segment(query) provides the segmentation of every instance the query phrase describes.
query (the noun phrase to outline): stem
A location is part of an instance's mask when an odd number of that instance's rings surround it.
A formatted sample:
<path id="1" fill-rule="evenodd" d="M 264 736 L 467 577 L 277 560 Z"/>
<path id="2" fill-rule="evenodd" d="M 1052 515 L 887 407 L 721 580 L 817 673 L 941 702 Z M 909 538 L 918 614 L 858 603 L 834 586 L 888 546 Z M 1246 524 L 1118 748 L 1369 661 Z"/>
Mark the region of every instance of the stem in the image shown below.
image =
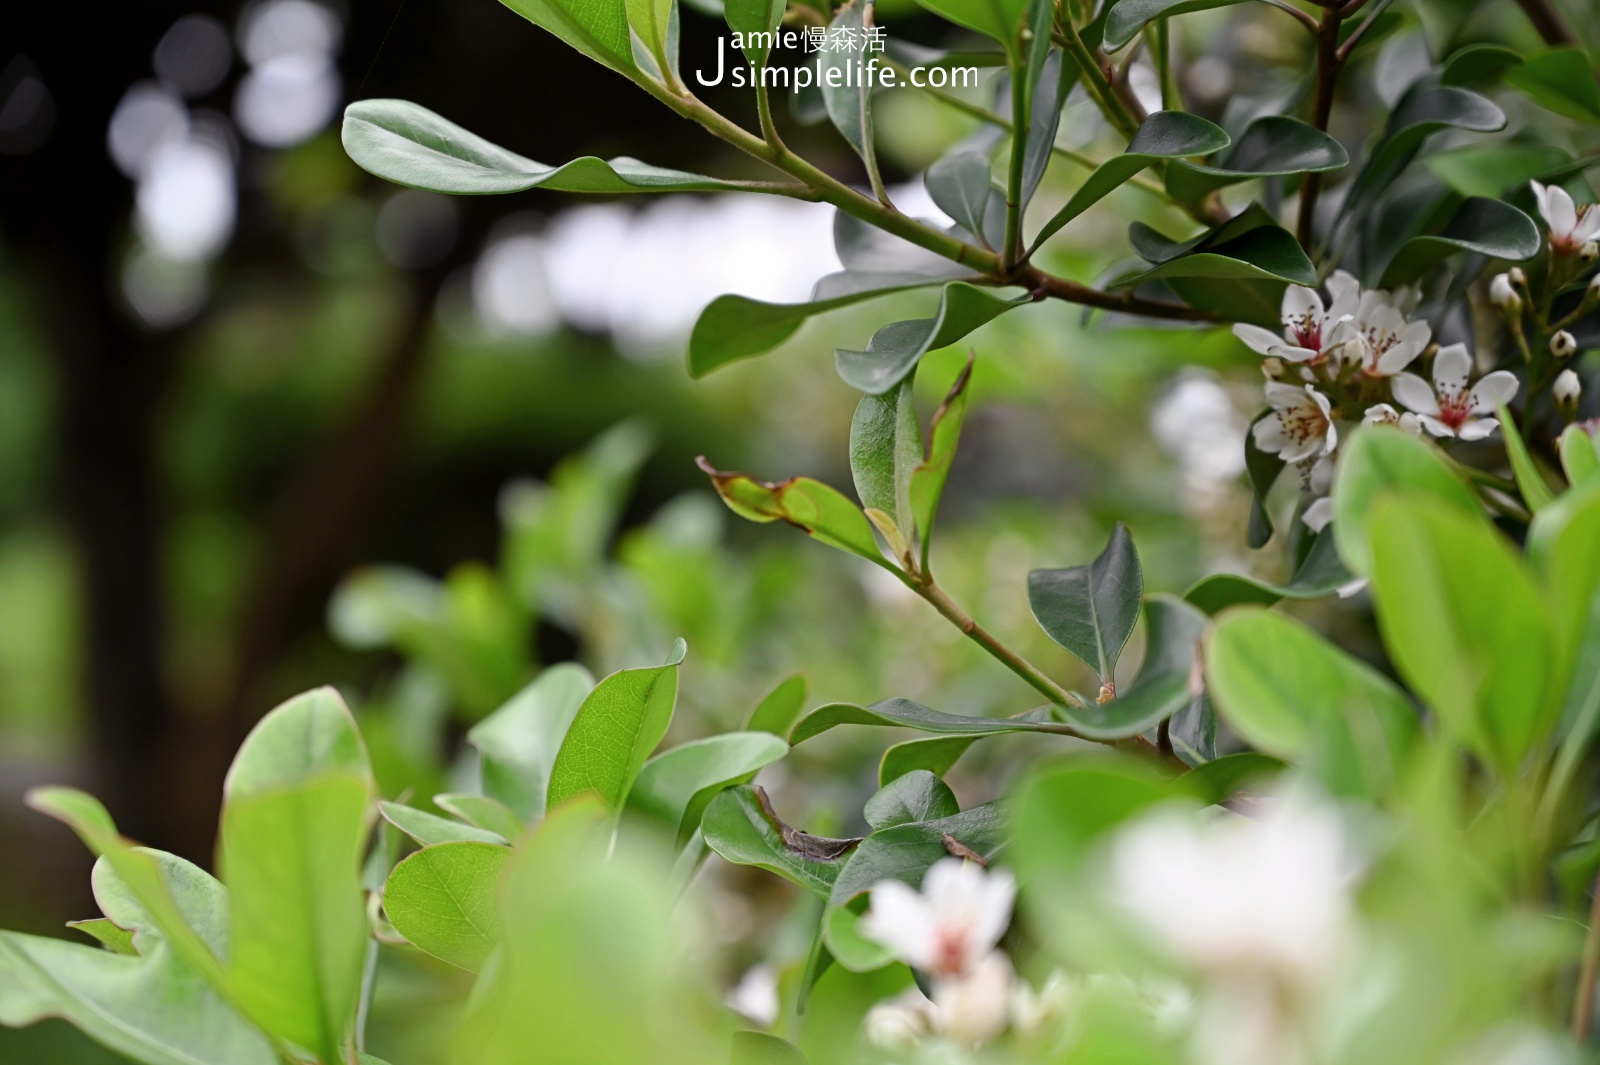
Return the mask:
<path id="1" fill-rule="evenodd" d="M 1008 648 L 973 619 L 934 582 L 931 576 L 926 574 L 915 577 L 903 574 L 902 578 L 909 587 L 928 602 L 943 616 L 1010 670 L 1041 693 L 1053 703 L 1083 708 L 1085 704 L 1083 700 L 1057 684 L 1036 667 Z"/>
<path id="2" fill-rule="evenodd" d="M 1158 72 L 1163 109 L 1181 111 L 1183 106 L 1172 54 L 1173 36 L 1169 19 L 1162 18 L 1150 25 L 1154 35 L 1151 48 Z"/>
<path id="3" fill-rule="evenodd" d="M 1592 901 L 1589 926 L 1584 945 L 1579 979 L 1574 1001 L 1571 1029 L 1573 1041 L 1581 1046 L 1587 1044 L 1592 1027 L 1597 978 L 1600 974 L 1600 880 L 1597 880 Z"/>
<path id="4" fill-rule="evenodd" d="M 1131 139 L 1140 124 L 1113 88 L 1105 72 L 1083 41 L 1077 29 L 1069 17 L 1058 21 L 1061 31 L 1060 43 L 1080 68 L 1087 89 L 1110 123 L 1123 134 Z"/>
<path id="5" fill-rule="evenodd" d="M 1022 192 L 1029 125 L 1029 116 L 1027 106 L 1026 67 L 1014 61 L 1011 65 L 1012 133 L 1006 193 L 1006 215 L 1002 262 L 1008 271 L 1017 262 L 1021 251 Z M 1042 41 L 1034 43 L 1033 47 L 1049 47 Z"/>
<path id="6" fill-rule="evenodd" d="M 768 91 L 763 79 L 756 85 L 759 122 L 763 137 L 770 150 L 777 154 L 787 150 L 776 130 L 773 119 Z"/>
<path id="7" fill-rule="evenodd" d="M 1281 0 L 1265 0 L 1266 3 L 1291 15 L 1304 26 L 1314 35 L 1318 32 L 1317 22 L 1311 15 Z"/>
<path id="8" fill-rule="evenodd" d="M 1312 125 L 1325 133 L 1330 120 L 1336 79 L 1343 64 L 1339 51 L 1340 12 L 1333 9 L 1327 9 L 1318 25 L 1316 57 L 1317 72 Z M 1297 229 L 1297 238 L 1303 249 L 1309 252 L 1312 247 L 1315 212 L 1321 186 L 1321 173 L 1307 172 L 1302 182 Z"/>
<path id="9" fill-rule="evenodd" d="M 1529 20 L 1547 44 L 1553 46 L 1574 45 L 1578 43 L 1574 34 L 1550 0 L 1517 0 Z"/>
<path id="10" fill-rule="evenodd" d="M 1174 320 L 1215 322 L 1215 316 L 1207 312 L 1180 304 L 1137 296 L 1130 290 L 1119 293 L 1110 293 L 1088 287 L 1073 281 L 1048 274 L 1030 265 L 1024 268 L 1018 276 L 1017 282 L 1045 295 L 1066 301 L 1107 310 Z"/>

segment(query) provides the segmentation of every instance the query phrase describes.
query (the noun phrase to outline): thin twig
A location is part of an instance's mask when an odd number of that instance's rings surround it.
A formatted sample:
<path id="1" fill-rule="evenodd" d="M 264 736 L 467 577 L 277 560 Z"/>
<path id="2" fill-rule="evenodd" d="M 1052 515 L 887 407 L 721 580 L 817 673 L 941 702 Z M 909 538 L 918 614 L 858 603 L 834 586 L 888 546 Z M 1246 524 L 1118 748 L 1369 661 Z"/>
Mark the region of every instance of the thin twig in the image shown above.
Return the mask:
<path id="1" fill-rule="evenodd" d="M 1534 27 L 1548 45 L 1555 46 L 1574 45 L 1578 43 L 1573 32 L 1550 0 L 1518 0 L 1519 4 Z"/>
<path id="2" fill-rule="evenodd" d="M 1600 974 L 1600 880 L 1597 880 L 1593 894 L 1589 926 L 1583 949 L 1580 974 L 1573 1007 L 1571 1028 L 1572 1040 L 1580 1046 L 1586 1045 L 1592 1029 L 1597 978 Z"/>
<path id="3" fill-rule="evenodd" d="M 1313 125 L 1323 132 L 1327 131 L 1332 109 L 1336 79 L 1342 66 L 1342 60 L 1339 54 L 1339 32 L 1341 20 L 1338 11 L 1328 9 L 1319 24 L 1317 36 L 1316 65 L 1317 71 L 1313 113 Z M 1309 252 L 1312 247 L 1316 206 L 1320 191 L 1322 174 L 1315 172 L 1307 172 L 1302 182 L 1297 229 L 1297 238 L 1302 247 Z"/>
<path id="4" fill-rule="evenodd" d="M 1296 8 L 1282 0 L 1263 0 L 1268 4 L 1289 14 L 1302 24 L 1308 31 L 1315 35 L 1318 30 L 1317 20 L 1311 15 L 1300 9 Z"/>

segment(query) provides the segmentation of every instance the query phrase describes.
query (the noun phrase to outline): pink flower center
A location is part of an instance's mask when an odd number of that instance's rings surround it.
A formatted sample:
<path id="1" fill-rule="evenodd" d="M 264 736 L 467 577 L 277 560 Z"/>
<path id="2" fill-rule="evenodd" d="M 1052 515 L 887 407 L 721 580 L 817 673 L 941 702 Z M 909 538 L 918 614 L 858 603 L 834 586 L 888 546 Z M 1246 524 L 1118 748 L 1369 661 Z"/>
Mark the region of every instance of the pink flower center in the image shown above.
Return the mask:
<path id="1" fill-rule="evenodd" d="M 1304 402 L 1279 412 L 1277 416 L 1286 434 L 1298 444 L 1303 444 L 1308 440 L 1326 435 L 1329 421 L 1315 402 Z"/>
<path id="2" fill-rule="evenodd" d="M 971 930 L 966 922 L 956 921 L 946 921 L 936 926 L 932 968 L 934 972 L 943 975 L 954 975 L 960 973 L 965 967 Z"/>
<path id="3" fill-rule="evenodd" d="M 1296 346 L 1321 353 L 1323 340 L 1322 336 L 1323 320 L 1313 310 L 1307 309 L 1298 320 L 1291 319 L 1285 320 L 1285 326 Z"/>
<path id="4" fill-rule="evenodd" d="M 1440 411 L 1438 419 L 1451 428 L 1458 430 L 1467 420 L 1471 413 L 1472 404 L 1464 381 L 1459 383 L 1435 383 Z"/>
<path id="5" fill-rule="evenodd" d="M 1592 204 L 1586 204 L 1575 207 L 1577 221 L 1572 231 L 1558 234 L 1552 231 L 1551 236 L 1551 243 L 1558 252 L 1571 253 L 1579 251 L 1584 241 L 1574 235 L 1583 229 L 1588 215 L 1600 205 Z"/>

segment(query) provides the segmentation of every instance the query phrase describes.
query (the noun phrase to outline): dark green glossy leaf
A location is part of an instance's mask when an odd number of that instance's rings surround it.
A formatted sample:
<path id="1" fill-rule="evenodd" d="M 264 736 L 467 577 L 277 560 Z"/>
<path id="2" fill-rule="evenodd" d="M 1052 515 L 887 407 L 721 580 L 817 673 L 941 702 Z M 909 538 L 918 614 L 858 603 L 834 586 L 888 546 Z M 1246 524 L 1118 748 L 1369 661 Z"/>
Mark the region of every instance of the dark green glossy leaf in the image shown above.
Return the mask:
<path id="1" fill-rule="evenodd" d="M 890 528 L 884 531 L 898 559 L 916 543 L 916 524 L 910 498 L 912 474 L 925 455 L 913 397 L 912 378 L 908 377 L 884 395 L 866 394 L 859 402 L 852 421 L 849 446 L 850 462 L 857 494 L 864 509 L 884 514 Z M 898 533 L 898 543 L 890 533 Z"/>
<path id="2" fill-rule="evenodd" d="M 1112 740 L 1139 735 L 1184 708 L 1197 693 L 1194 660 L 1198 644 L 1206 626 L 1206 616 L 1193 607 L 1170 596 L 1156 595 L 1145 600 L 1148 635 L 1146 659 L 1135 682 L 1111 701 L 1079 707 L 1062 707 L 1058 712 L 1078 733 L 1091 739 Z"/>
<path id="3" fill-rule="evenodd" d="M 796 725 L 789 738 L 790 745 L 797 745 L 832 728 L 844 725 L 859 725 L 909 728 L 942 735 L 980 737 L 1015 732 L 1041 732 L 1070 735 L 1075 731 L 1071 726 L 1029 715 L 1010 718 L 985 718 L 943 714 L 906 699 L 889 699 L 866 707 L 841 703 L 829 704 L 812 711 Z"/>
<path id="4" fill-rule="evenodd" d="M 1506 121 L 1504 113 L 1488 99 L 1460 87 L 1419 83 L 1406 92 L 1391 113 L 1384 132 L 1351 187 L 1341 211 L 1347 213 L 1365 209 L 1368 202 L 1390 184 L 1411 161 L 1429 135 L 1453 127 L 1475 132 L 1494 132 L 1504 128 Z"/>
<path id="5" fill-rule="evenodd" d="M 415 946 L 451 964 L 475 972 L 481 969 L 500 937 L 495 915 L 495 898 L 500 875 L 512 852 L 508 847 L 480 842 L 449 842 L 423 848 L 399 863 L 389 876 L 384 893 L 384 908 L 393 926 Z"/>
<path id="6" fill-rule="evenodd" d="M 880 761 L 878 780 L 880 788 L 913 771 L 924 769 L 942 777 L 981 736 L 957 736 L 911 740 L 893 745 L 886 750 Z"/>
<path id="7" fill-rule="evenodd" d="M 651 759 L 645 765 L 629 798 L 629 808 L 668 824 L 680 846 L 699 828 L 704 811 L 717 793 L 730 786 L 746 783 L 761 769 L 785 757 L 788 746 L 782 738 L 767 732 L 734 732 L 685 743 Z"/>
<path id="8" fill-rule="evenodd" d="M 793 335 L 809 317 L 887 295 L 944 283 L 943 279 L 914 273 L 870 273 L 847 270 L 820 279 L 809 302 L 794 304 L 775 304 L 729 294 L 714 299 L 701 313 L 691 333 L 688 358 L 691 376 L 700 377 L 727 363 L 771 351 Z"/>
<path id="9" fill-rule="evenodd" d="M 1474 145 L 1439 153 L 1430 153 L 1425 161 L 1429 169 L 1452 189 L 1464 196 L 1500 198 L 1527 185 L 1529 180 L 1540 178 L 1571 164 L 1572 155 L 1558 147 L 1544 143 L 1513 143 Z"/>
<path id="10" fill-rule="evenodd" d="M 1440 261 L 1453 254 L 1471 253 L 1506 261 L 1525 262 L 1538 253 L 1541 246 L 1540 232 L 1531 219 L 1511 205 L 1493 199 L 1474 197 L 1466 200 L 1439 233 L 1413 237 L 1404 244 L 1385 269 L 1381 282 L 1382 287 L 1393 288 L 1415 280 Z"/>
<path id="11" fill-rule="evenodd" d="M 836 489 L 810 478 L 798 477 L 776 483 L 759 481 L 744 474 L 717 471 L 702 458 L 697 460 L 701 469 L 711 477 L 718 492 L 730 509 L 746 519 L 760 523 L 783 520 L 823 543 L 880 563 L 882 558 L 867 518 L 858 507 Z"/>
<path id="12" fill-rule="evenodd" d="M 927 569 L 933 528 L 939 504 L 957 448 L 968 405 L 967 387 L 970 381 L 974 358 L 970 356 L 931 421 L 927 457 L 912 470 L 910 485 L 911 512 L 922 542 L 922 566 Z"/>
<path id="13" fill-rule="evenodd" d="M 1028 6 L 1027 0 L 917 0 L 922 6 L 949 21 L 997 40 L 1013 58 L 1021 56 L 1020 39 L 1023 17 Z"/>
<path id="14" fill-rule="evenodd" d="M 858 390 L 871 394 L 882 394 L 903 380 L 927 352 L 950 346 L 1007 311 L 1033 300 L 1029 294 L 1008 297 L 998 295 L 994 289 L 981 288 L 963 281 L 945 283 L 934 317 L 891 323 L 875 332 L 862 352 L 839 348 L 835 353 L 836 369 L 843 380 Z"/>
<path id="15" fill-rule="evenodd" d="M 438 816 L 397 803 L 379 802 L 380 811 L 385 820 L 417 842 L 425 846 L 446 842 L 465 841 L 505 844 L 509 841 L 501 834 Z"/>
<path id="16" fill-rule="evenodd" d="M 1439 81 L 1441 85 L 1471 88 L 1484 87 L 1497 82 L 1508 72 L 1523 62 L 1522 55 L 1515 50 L 1504 46 L 1491 44 L 1476 44 L 1463 47 L 1450 55 L 1440 71 Z"/>
<path id="17" fill-rule="evenodd" d="M 1233 5 L 1241 0 L 1120 0 L 1107 11 L 1104 32 L 1104 42 L 1107 52 L 1115 52 L 1127 44 L 1152 21 L 1177 15 Z"/>
<path id="18" fill-rule="evenodd" d="M 1210 165 L 1175 161 L 1166 171 L 1166 188 L 1180 201 L 1197 202 L 1214 190 L 1256 178 L 1338 170 L 1349 164 L 1349 156 L 1341 144 L 1326 133 L 1296 118 L 1270 115 L 1255 119 L 1221 159 Z M 1184 155 L 1211 154 L 1207 152 L 1192 152 Z"/>
<path id="19" fill-rule="evenodd" d="M 351 105 L 346 111 L 342 136 L 347 153 L 365 170 L 398 184 L 445 193 L 471 195 L 513 193 L 539 188 L 565 192 L 618 194 L 657 191 L 725 191 L 741 188 L 739 183 L 649 165 L 623 156 L 608 161 L 586 156 L 554 168 L 531 160 L 486 141 L 423 107 L 401 100 L 366 100 Z"/>
<path id="20" fill-rule="evenodd" d="M 902 824 L 873 833 L 855 849 L 834 882 L 828 904 L 830 908 L 842 907 L 883 880 L 898 880 L 918 888 L 927 869 L 937 862 L 952 855 L 952 842 L 990 859 L 1004 843 L 1002 807 L 999 802 L 991 802 L 954 815 L 929 821 Z"/>
<path id="21" fill-rule="evenodd" d="M 950 788 L 936 775 L 926 770 L 916 770 L 901 776 L 883 787 L 866 803 L 863 813 L 867 822 L 876 832 L 898 825 L 953 816 L 960 812 L 959 804 Z"/>
<path id="22" fill-rule="evenodd" d="M 618 671 L 602 680 L 581 704 L 551 768 L 547 805 L 549 809 L 583 792 L 595 792 L 611 811 L 621 811 L 645 762 L 667 733 L 675 706 L 678 682 L 677 662 L 671 660 L 665 666 Z"/>
<path id="23" fill-rule="evenodd" d="M 995 198 L 1003 196 L 991 181 L 991 165 L 987 155 L 981 152 L 967 151 L 950 154 L 931 164 L 926 171 L 924 182 L 930 197 L 939 208 L 977 239 L 983 240 L 985 219 Z"/>
<path id="24" fill-rule="evenodd" d="M 1278 454 L 1262 451 L 1256 446 L 1253 432 L 1255 424 L 1265 418 L 1274 416 L 1270 409 L 1258 415 L 1244 435 L 1245 465 L 1252 492 L 1252 500 L 1247 534 L 1249 546 L 1259 549 L 1270 540 L 1274 530 L 1271 518 L 1266 508 L 1266 499 L 1286 465 Z"/>
<path id="25" fill-rule="evenodd" d="M 514 698 L 470 729 L 467 740 L 479 751 L 484 794 L 505 804 L 525 823 L 536 821 L 544 812 L 550 772 L 565 735 L 584 700 L 596 684 L 582 665 L 563 663 L 545 669 Z"/>
<path id="26" fill-rule="evenodd" d="M 1506 75 L 1506 80 L 1543 107 L 1557 114 L 1591 125 L 1600 125 L 1600 86 L 1594 69 L 1581 49 L 1574 47 L 1558 47 L 1530 56 Z"/>
<path id="27" fill-rule="evenodd" d="M 1387 492 L 1436 498 L 1468 515 L 1479 516 L 1483 510 L 1474 491 L 1452 472 L 1436 448 L 1396 429 L 1378 426 L 1359 428 L 1345 446 L 1332 495 L 1335 514 L 1332 526 L 1340 557 L 1350 572 L 1359 575 L 1370 575 L 1371 563 L 1368 523 L 1370 509 L 1377 498 Z"/>
<path id="28" fill-rule="evenodd" d="M 753 732 L 766 732 L 785 738 L 803 710 L 807 692 L 807 683 L 802 675 L 796 674 L 784 679 L 756 706 L 745 725 L 745 730 Z"/>
<path id="29" fill-rule="evenodd" d="M 721 791 L 707 807 L 702 824 L 705 840 L 712 850 L 733 864 L 758 866 L 781 876 L 826 900 L 847 856 L 860 841 L 815 837 L 795 830 L 778 819 L 760 788 L 744 785 Z"/>
<path id="30" fill-rule="evenodd" d="M 1046 45 L 1036 48 L 1030 42 L 1028 64 L 1029 83 L 1032 87 L 1028 103 L 1030 119 L 1023 159 L 1021 205 L 1024 210 L 1031 201 L 1049 166 L 1066 96 L 1078 79 L 1077 65 L 1065 59 L 1061 51 Z M 1035 24 L 1030 41 L 1047 41 L 1049 37 L 1049 22 L 1054 10 L 1052 0 L 1033 0 Z"/>
<path id="31" fill-rule="evenodd" d="M 1065 204 L 1041 229 L 1033 244 L 1036 248 L 1076 217 L 1144 169 L 1160 161 L 1207 155 L 1227 147 L 1231 141 L 1221 128 L 1198 116 L 1176 111 L 1159 111 L 1150 115 L 1135 134 L 1124 153 L 1099 165 Z"/>
<path id="32" fill-rule="evenodd" d="M 1196 767 L 1216 759 L 1217 721 L 1214 708 L 1208 694 L 1202 692 L 1199 696 L 1191 698 L 1187 704 L 1170 719 L 1167 738 L 1174 752 L 1189 766 Z"/>
<path id="33" fill-rule="evenodd" d="M 1266 281 L 1282 281 L 1314 288 L 1319 282 L 1315 269 L 1292 234 L 1278 226 L 1252 228 L 1234 239 L 1205 245 L 1197 250 L 1161 262 L 1147 271 L 1123 282 L 1125 286 L 1133 287 L 1156 279 L 1206 278 Z"/>
<path id="34" fill-rule="evenodd" d="M 558 37 L 590 59 L 625 74 L 635 70 L 625 0 L 501 0 L 507 7 Z"/>
<path id="35" fill-rule="evenodd" d="M 1207 674 L 1211 695 L 1221 716 L 1258 751 L 1309 766 L 1325 785 L 1339 794 L 1381 797 L 1393 791 L 1408 749 L 1417 735 L 1417 716 L 1405 694 L 1390 681 L 1298 623 L 1271 612 L 1232 613 L 1217 624 L 1206 651 Z"/>
<path id="36" fill-rule="evenodd" d="M 1317 536 L 1305 560 L 1286 584 L 1279 585 L 1236 574 L 1219 574 L 1204 578 L 1186 592 L 1183 598 L 1209 615 L 1215 615 L 1230 606 L 1247 603 L 1269 606 L 1281 600 L 1311 600 L 1331 595 L 1354 579 L 1339 558 L 1331 530 Z"/>
<path id="37" fill-rule="evenodd" d="M 1092 563 L 1058 570 L 1036 570 L 1029 574 L 1028 593 L 1031 610 L 1044 631 L 1054 640 L 1096 671 L 1102 685 L 1113 684 L 1115 664 L 1137 621 L 1144 587 L 1139 557 L 1127 528 L 1118 522 L 1104 551 Z"/>
<path id="38" fill-rule="evenodd" d="M 875 168 L 871 100 L 872 86 L 863 84 L 866 53 L 852 49 L 822 50 L 820 57 L 819 73 L 823 100 L 830 119 L 849 144 L 870 168 Z M 829 35 L 842 34 L 858 40 L 867 24 L 866 16 L 871 10 L 871 0 L 850 0 L 838 9 L 828 27 Z"/>

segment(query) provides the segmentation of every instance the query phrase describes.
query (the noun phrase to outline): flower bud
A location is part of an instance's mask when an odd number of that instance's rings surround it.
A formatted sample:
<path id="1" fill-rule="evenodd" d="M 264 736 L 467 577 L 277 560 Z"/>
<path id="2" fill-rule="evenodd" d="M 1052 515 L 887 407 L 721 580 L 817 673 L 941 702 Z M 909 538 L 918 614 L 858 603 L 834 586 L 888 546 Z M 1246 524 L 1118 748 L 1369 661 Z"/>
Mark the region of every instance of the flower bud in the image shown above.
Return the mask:
<path id="1" fill-rule="evenodd" d="M 1578 254 L 1580 261 L 1586 265 L 1594 263 L 1598 259 L 1600 259 L 1600 243 L 1591 240 L 1584 243 L 1581 247 Z"/>
<path id="2" fill-rule="evenodd" d="M 1567 412 L 1575 411 L 1581 392 L 1581 383 L 1576 373 L 1570 368 L 1562 371 L 1557 377 L 1552 388 L 1552 395 L 1559 408 Z"/>
<path id="3" fill-rule="evenodd" d="M 1508 272 L 1508 277 L 1511 283 L 1520 288 L 1526 288 L 1527 284 L 1527 278 L 1525 272 L 1519 267 L 1514 266 Z"/>
<path id="4" fill-rule="evenodd" d="M 1285 363 L 1279 357 L 1266 357 L 1262 363 L 1262 371 L 1267 378 L 1274 380 L 1281 378 L 1285 370 Z"/>
<path id="5" fill-rule="evenodd" d="M 1600 299 L 1600 274 L 1597 274 L 1590 282 L 1585 296 L 1590 299 Z"/>
<path id="6" fill-rule="evenodd" d="M 1557 358 L 1565 359 L 1573 356 L 1577 350 L 1576 340 L 1570 332 L 1563 330 L 1551 337 L 1549 344 L 1549 351 Z"/>
<path id="7" fill-rule="evenodd" d="M 1491 302 L 1509 317 L 1519 317 L 1523 309 L 1523 302 L 1513 286 L 1507 273 L 1502 273 L 1494 276 L 1489 288 L 1489 297 Z"/>

